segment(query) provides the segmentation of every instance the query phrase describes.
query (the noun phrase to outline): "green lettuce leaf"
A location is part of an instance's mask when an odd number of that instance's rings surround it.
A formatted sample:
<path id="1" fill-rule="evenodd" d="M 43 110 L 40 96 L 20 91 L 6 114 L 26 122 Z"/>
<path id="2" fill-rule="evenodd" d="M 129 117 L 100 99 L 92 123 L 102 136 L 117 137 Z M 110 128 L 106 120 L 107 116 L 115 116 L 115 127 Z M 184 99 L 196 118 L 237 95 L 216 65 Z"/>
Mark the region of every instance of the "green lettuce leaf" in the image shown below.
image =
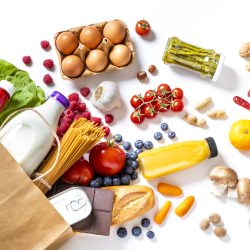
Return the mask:
<path id="1" fill-rule="evenodd" d="M 26 71 L 20 70 L 10 63 L 1 59 L 0 60 L 0 80 L 6 80 L 12 83 L 16 89 L 16 91 L 9 101 L 4 109 L 0 114 L 0 124 L 2 124 L 5 119 L 12 113 L 17 110 L 25 108 L 30 108 L 38 106 L 44 103 L 45 99 L 44 91 L 39 87 L 35 85 L 34 80 L 30 79 L 29 75 Z"/>

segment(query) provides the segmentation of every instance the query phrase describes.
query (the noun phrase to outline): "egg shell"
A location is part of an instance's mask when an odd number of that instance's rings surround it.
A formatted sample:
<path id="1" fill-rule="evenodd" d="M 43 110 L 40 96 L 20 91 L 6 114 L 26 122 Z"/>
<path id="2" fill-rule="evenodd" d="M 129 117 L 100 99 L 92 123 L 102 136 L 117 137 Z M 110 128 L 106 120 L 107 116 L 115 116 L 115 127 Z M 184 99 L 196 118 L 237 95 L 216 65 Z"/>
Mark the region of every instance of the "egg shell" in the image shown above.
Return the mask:
<path id="1" fill-rule="evenodd" d="M 114 46 L 110 53 L 109 57 L 112 64 L 118 67 L 121 67 L 126 65 L 130 62 L 132 55 L 130 50 L 127 46 L 122 44 L 117 44 L 119 45 Z"/>
<path id="2" fill-rule="evenodd" d="M 80 42 L 84 45 L 90 49 L 94 49 L 98 47 L 102 40 L 102 36 L 99 30 L 94 26 L 87 26 L 83 28 L 80 34 Z"/>
<path id="3" fill-rule="evenodd" d="M 114 21 L 110 21 L 104 26 L 103 33 L 104 37 L 105 37 L 111 41 L 114 45 L 117 44 L 121 43 L 125 38 L 126 34 L 126 30 L 124 26 L 121 22 L 117 20 L 112 20 Z"/>
<path id="4" fill-rule="evenodd" d="M 69 55 L 64 58 L 61 65 L 63 73 L 69 77 L 73 77 L 71 78 L 78 77 L 82 73 L 85 67 L 83 62 L 78 56 L 74 55 Z"/>
<path id="5" fill-rule="evenodd" d="M 103 71 L 106 67 L 108 63 L 108 59 L 106 55 L 102 50 L 96 49 L 95 50 L 91 50 L 87 56 L 86 61 L 86 65 L 89 70 L 94 72 L 98 72 Z"/>
<path id="6" fill-rule="evenodd" d="M 69 55 L 73 53 L 77 48 L 79 44 L 77 37 L 71 32 L 63 32 L 59 34 L 56 39 L 56 46 L 59 51 L 63 54 L 65 55 Z"/>

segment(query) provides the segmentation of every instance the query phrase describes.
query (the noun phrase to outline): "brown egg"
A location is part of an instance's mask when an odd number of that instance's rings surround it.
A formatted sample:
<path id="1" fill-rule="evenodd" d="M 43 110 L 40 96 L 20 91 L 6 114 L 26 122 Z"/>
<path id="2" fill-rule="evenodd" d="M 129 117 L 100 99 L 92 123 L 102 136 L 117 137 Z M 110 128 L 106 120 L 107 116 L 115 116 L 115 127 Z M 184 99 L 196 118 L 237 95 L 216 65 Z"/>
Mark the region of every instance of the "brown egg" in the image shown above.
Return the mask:
<path id="1" fill-rule="evenodd" d="M 67 56 L 63 59 L 61 67 L 64 74 L 69 77 L 71 78 L 78 77 L 83 72 L 84 68 L 84 64 L 80 58 L 78 56 L 74 55 L 71 55 Z"/>
<path id="2" fill-rule="evenodd" d="M 95 49 L 100 44 L 102 40 L 102 36 L 99 30 L 94 26 L 87 26 L 81 31 L 80 35 L 80 39 L 81 43 L 90 49 Z"/>
<path id="3" fill-rule="evenodd" d="M 65 55 L 69 55 L 73 53 L 77 48 L 79 44 L 77 37 L 71 32 L 63 32 L 57 36 L 56 41 L 56 46 L 59 51 L 63 54 Z"/>
<path id="4" fill-rule="evenodd" d="M 109 57 L 112 64 L 118 67 L 121 67 L 126 65 L 130 62 L 131 58 L 131 52 L 129 48 L 125 45 L 121 44 L 114 46 L 110 53 Z"/>
<path id="5" fill-rule="evenodd" d="M 106 67 L 108 63 L 108 59 L 106 55 L 102 50 L 96 49 L 95 50 L 91 50 L 88 55 L 86 59 L 86 63 L 87 67 L 90 71 L 97 72 L 103 71 Z"/>
<path id="6" fill-rule="evenodd" d="M 124 39 L 126 35 L 126 30 L 123 24 L 120 22 L 116 20 L 114 20 L 109 22 L 104 26 L 103 33 L 104 37 L 108 38 L 113 44 L 117 44 L 121 43 Z"/>

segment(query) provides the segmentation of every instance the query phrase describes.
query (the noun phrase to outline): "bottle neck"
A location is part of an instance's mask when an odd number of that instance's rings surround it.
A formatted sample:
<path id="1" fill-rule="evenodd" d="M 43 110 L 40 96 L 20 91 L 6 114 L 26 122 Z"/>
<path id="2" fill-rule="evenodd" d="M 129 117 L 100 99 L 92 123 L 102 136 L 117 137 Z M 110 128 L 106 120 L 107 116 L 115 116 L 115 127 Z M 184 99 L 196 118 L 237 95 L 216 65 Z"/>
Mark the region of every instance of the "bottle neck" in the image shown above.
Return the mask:
<path id="1" fill-rule="evenodd" d="M 44 104 L 40 106 L 35 108 L 40 114 L 42 114 L 49 124 L 53 126 L 53 125 L 57 125 L 59 118 L 61 114 L 64 110 L 65 109 L 63 105 L 58 101 L 52 97 L 50 97 Z"/>

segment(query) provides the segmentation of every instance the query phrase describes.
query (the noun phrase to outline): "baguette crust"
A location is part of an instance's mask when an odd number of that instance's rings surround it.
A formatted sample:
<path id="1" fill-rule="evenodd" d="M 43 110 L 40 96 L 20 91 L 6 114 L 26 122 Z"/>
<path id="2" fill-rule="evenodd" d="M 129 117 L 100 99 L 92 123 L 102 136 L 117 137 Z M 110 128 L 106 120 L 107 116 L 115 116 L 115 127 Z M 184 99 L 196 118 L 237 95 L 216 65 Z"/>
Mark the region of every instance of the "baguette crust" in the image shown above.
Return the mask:
<path id="1" fill-rule="evenodd" d="M 138 217 L 145 213 L 154 206 L 155 202 L 153 189 L 145 186 L 129 185 L 131 186 L 116 186 L 106 187 L 102 189 L 111 190 L 115 192 L 114 203 L 112 213 L 112 225 L 120 224 Z"/>

